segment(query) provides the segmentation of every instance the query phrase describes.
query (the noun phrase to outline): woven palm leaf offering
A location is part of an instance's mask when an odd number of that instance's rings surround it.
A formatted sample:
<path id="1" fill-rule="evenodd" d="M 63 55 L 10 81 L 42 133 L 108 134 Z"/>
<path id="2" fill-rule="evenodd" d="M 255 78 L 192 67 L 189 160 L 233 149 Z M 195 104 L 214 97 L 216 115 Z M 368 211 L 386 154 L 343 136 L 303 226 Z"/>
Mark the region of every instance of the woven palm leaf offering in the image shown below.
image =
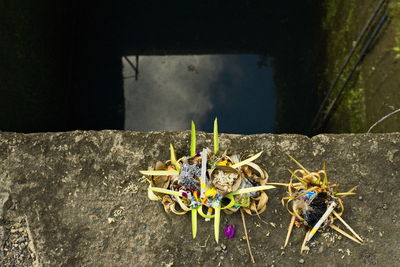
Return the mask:
<path id="1" fill-rule="evenodd" d="M 227 155 L 226 151 L 221 153 L 219 149 L 217 120 L 214 120 L 214 146 L 213 151 L 206 148 L 199 153 L 196 149 L 196 138 L 195 125 L 192 121 L 190 154 L 177 159 L 173 146 L 170 144 L 170 159 L 165 162 L 157 162 L 155 167 L 147 171 L 139 171 L 146 176 L 149 183 L 148 195 L 151 200 L 161 201 L 166 212 L 182 216 L 190 211 L 192 220 L 192 236 L 196 238 L 197 228 L 197 220 L 198 214 L 207 221 L 214 219 L 215 241 L 219 242 L 219 234 L 221 210 L 231 214 L 242 208 L 248 214 L 261 214 L 266 208 L 268 197 L 264 191 L 275 187 L 267 184 L 268 173 L 254 162 L 262 153 L 242 158 L 237 154 Z M 229 236 L 232 236 L 229 228 L 225 233 L 229 232 Z"/>
<path id="2" fill-rule="evenodd" d="M 290 183 L 286 185 L 288 196 L 282 198 L 282 205 L 285 205 L 292 216 L 284 246 L 286 247 L 288 243 L 294 224 L 298 227 L 304 226 L 308 229 L 301 247 L 301 253 L 308 248 L 306 245 L 321 227 L 325 228 L 329 227 L 355 242 L 361 244 L 363 241 L 359 235 L 346 223 L 342 217 L 344 210 L 343 198 L 347 196 L 355 194 L 355 189 L 359 186 L 356 186 L 346 192 L 338 192 L 338 185 L 329 182 L 326 171 L 326 165 L 324 162 L 324 169 L 316 172 L 310 172 L 294 158 L 289 155 L 288 156 L 301 168 L 293 171 L 289 170 L 291 174 Z M 334 224 L 336 220 L 340 221 L 353 235 L 346 232 Z M 295 178 L 298 182 L 292 182 Z"/>

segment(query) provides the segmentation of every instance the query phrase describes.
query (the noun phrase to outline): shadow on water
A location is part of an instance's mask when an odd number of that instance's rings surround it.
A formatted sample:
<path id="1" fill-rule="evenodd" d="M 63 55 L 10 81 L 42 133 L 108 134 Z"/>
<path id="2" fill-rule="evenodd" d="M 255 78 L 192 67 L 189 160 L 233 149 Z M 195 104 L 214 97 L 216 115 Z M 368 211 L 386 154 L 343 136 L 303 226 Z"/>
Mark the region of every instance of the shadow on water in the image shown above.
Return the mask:
<path id="1" fill-rule="evenodd" d="M 147 98 L 139 101 L 141 95 L 162 95 L 166 92 L 146 90 L 147 72 L 157 76 L 157 71 L 164 65 L 155 63 L 154 57 L 175 58 L 176 64 L 184 62 L 184 74 L 195 75 L 197 64 L 185 64 L 194 60 L 204 61 L 206 57 L 212 64 L 203 71 L 215 79 L 206 80 L 202 90 L 209 91 L 209 95 L 195 91 L 189 75 L 186 79 L 187 90 L 194 90 L 196 99 L 206 99 L 178 112 L 186 116 L 163 117 L 166 112 L 156 115 L 159 121 L 172 121 L 163 129 L 181 128 L 177 121 L 185 122 L 185 130 L 191 119 L 199 120 L 201 129 L 210 131 L 213 117 L 218 116 L 221 120 L 221 130 L 225 132 L 244 133 L 275 132 L 308 133 L 313 116 L 316 110 L 316 92 L 320 70 L 318 64 L 323 56 L 320 48 L 320 4 L 316 1 L 287 1 L 280 3 L 269 3 L 265 1 L 230 1 L 228 6 L 225 1 L 208 0 L 197 3 L 185 1 L 168 2 L 162 1 L 122 1 L 112 5 L 102 3 L 92 6 L 88 4 L 75 4 L 67 1 L 32 3 L 22 9 L 21 4 L 10 2 L 0 4 L 1 15 L 7 20 L 0 27 L 4 41 L 0 45 L 1 58 L 0 113 L 1 130 L 7 130 L 27 132 L 84 129 L 124 129 L 151 130 L 155 125 L 146 125 L 137 119 Z M 140 56 L 139 76 L 128 94 L 126 87 L 124 96 L 123 61 L 122 56 Z M 179 72 L 163 78 L 162 82 L 167 84 L 179 80 Z M 210 103 L 206 111 L 198 115 L 199 106 L 208 106 L 207 99 Z M 213 71 L 218 68 L 217 64 L 223 64 L 216 79 Z M 162 81 L 153 79 L 153 84 Z"/>

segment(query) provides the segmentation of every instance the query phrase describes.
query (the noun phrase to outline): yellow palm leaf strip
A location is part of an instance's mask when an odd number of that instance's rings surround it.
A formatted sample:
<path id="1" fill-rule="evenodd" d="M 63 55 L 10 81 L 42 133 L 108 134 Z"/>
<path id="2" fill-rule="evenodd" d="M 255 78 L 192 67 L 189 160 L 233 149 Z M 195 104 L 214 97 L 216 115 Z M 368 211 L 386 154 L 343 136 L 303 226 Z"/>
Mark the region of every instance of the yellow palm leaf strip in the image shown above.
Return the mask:
<path id="1" fill-rule="evenodd" d="M 250 256 L 253 264 L 255 263 L 255 260 L 253 256 L 250 244 L 250 242 L 247 231 L 245 220 L 244 214 L 242 210 L 243 209 L 240 209 L 243 225 L 246 238 L 247 243 Z"/>
<path id="2" fill-rule="evenodd" d="M 187 206 L 187 205 L 183 203 L 182 199 L 180 197 L 176 197 L 176 200 L 182 209 L 182 210 L 187 211 L 189 211 L 193 209 Z"/>
<path id="3" fill-rule="evenodd" d="M 343 192 L 341 193 L 336 193 L 335 196 L 341 196 L 354 195 L 357 193 L 353 192 Z"/>
<path id="4" fill-rule="evenodd" d="M 343 195 L 353 195 L 357 193 L 353 192 L 358 188 L 359 185 L 358 185 L 354 187 L 349 190 L 350 191 L 339 193 L 334 194 L 338 196 Z"/>
<path id="5" fill-rule="evenodd" d="M 302 193 L 293 198 L 293 200 L 297 199 L 302 196 L 308 193 L 317 189 L 318 187 L 319 186 L 315 186 L 311 188 L 306 190 Z"/>
<path id="6" fill-rule="evenodd" d="M 357 186 L 355 186 L 348 191 L 348 193 L 355 191 L 359 186 L 358 184 Z"/>
<path id="7" fill-rule="evenodd" d="M 308 240 L 308 236 L 309 238 L 310 231 L 307 231 L 307 232 L 304 239 L 302 244 L 300 253 L 304 253 L 303 252 L 306 248 L 306 243 Z"/>
<path id="8" fill-rule="evenodd" d="M 180 173 L 177 171 L 167 171 L 159 170 L 161 171 L 156 171 L 152 170 L 154 171 L 140 171 L 141 174 L 146 175 L 152 175 L 156 176 L 167 175 L 177 175 Z"/>
<path id="9" fill-rule="evenodd" d="M 214 230 L 216 243 L 219 243 L 219 237 L 220 221 L 221 211 L 221 207 L 219 204 L 216 208 L 215 206 L 215 211 L 214 226 Z"/>
<path id="10" fill-rule="evenodd" d="M 296 216 L 299 220 L 304 221 L 304 218 L 299 215 L 296 209 L 293 209 L 293 214 L 292 215 Z"/>
<path id="11" fill-rule="evenodd" d="M 264 185 L 273 185 L 282 186 L 289 187 L 290 184 L 288 183 L 267 183 Z"/>
<path id="12" fill-rule="evenodd" d="M 232 207 L 236 204 L 233 196 L 231 195 L 227 196 L 229 195 L 224 196 L 229 199 L 230 199 L 230 202 L 225 206 L 220 208 L 223 210 L 226 209 L 230 209 Z"/>
<path id="13" fill-rule="evenodd" d="M 339 204 L 340 211 L 336 213 L 338 213 L 340 215 L 338 216 L 342 216 L 344 212 L 344 207 L 343 202 L 341 198 L 337 198 L 337 201 Z"/>
<path id="14" fill-rule="evenodd" d="M 329 183 L 326 171 L 326 161 L 324 161 L 323 170 L 324 174 L 324 178 L 322 184 L 322 188 L 323 188 L 327 187 Z"/>
<path id="15" fill-rule="evenodd" d="M 195 156 L 196 152 L 196 133 L 195 124 L 192 120 L 191 125 L 191 138 L 190 153 L 190 157 L 191 157 Z"/>
<path id="16" fill-rule="evenodd" d="M 259 213 L 257 213 L 257 218 L 258 216 L 259 220 L 263 222 L 264 224 L 269 225 L 269 223 L 261 218 Z"/>
<path id="17" fill-rule="evenodd" d="M 245 164 L 251 167 L 257 171 L 260 175 L 261 178 L 268 179 L 268 174 L 260 167 L 256 164 L 252 162 L 247 162 L 249 163 Z"/>
<path id="18" fill-rule="evenodd" d="M 155 193 L 154 195 L 154 192 L 150 190 L 148 190 L 148 197 L 149 199 L 154 201 L 159 200 L 161 200 L 161 198 L 156 195 Z"/>
<path id="19" fill-rule="evenodd" d="M 295 222 L 296 218 L 295 216 L 292 216 L 288 230 L 288 231 L 285 242 L 284 247 L 286 247 L 289 241 L 292 230 Z"/>
<path id="20" fill-rule="evenodd" d="M 292 191 L 293 181 L 293 175 L 291 175 L 289 183 L 288 192 L 291 197 L 293 195 Z"/>
<path id="21" fill-rule="evenodd" d="M 193 208 L 191 210 L 191 215 L 192 229 L 192 233 L 193 239 L 196 238 L 197 232 L 197 209 Z"/>
<path id="22" fill-rule="evenodd" d="M 359 244 L 362 244 L 359 240 L 349 234 L 338 227 L 336 225 L 330 224 L 329 227 L 330 227 L 334 230 L 340 233 L 346 237 Z"/>
<path id="23" fill-rule="evenodd" d="M 357 194 L 355 193 L 337 193 L 334 195 L 339 196 L 349 196 Z"/>
<path id="24" fill-rule="evenodd" d="M 287 197 L 283 197 L 281 200 L 282 207 L 283 206 L 285 206 L 285 200 L 288 200 L 292 198 L 291 196 L 285 196 Z"/>
<path id="25" fill-rule="evenodd" d="M 295 159 L 289 154 L 287 154 L 298 166 L 308 174 L 309 172 L 306 168 Z"/>
<path id="26" fill-rule="evenodd" d="M 244 165 L 247 165 L 248 163 L 253 161 L 259 157 L 260 157 L 263 152 L 260 152 L 255 155 L 247 159 L 233 165 L 231 167 L 235 169 L 240 167 Z"/>
<path id="27" fill-rule="evenodd" d="M 178 172 L 179 172 L 180 168 L 180 167 L 177 161 L 175 152 L 174 148 L 172 144 L 170 144 L 170 158 L 171 162 L 175 167 Z"/>
<path id="28" fill-rule="evenodd" d="M 261 207 L 260 210 L 256 210 L 256 216 L 257 214 L 259 218 L 259 214 L 261 214 L 266 210 L 267 206 L 265 205 Z"/>
<path id="29" fill-rule="evenodd" d="M 303 181 L 303 179 L 296 175 L 297 174 L 289 169 L 288 170 L 292 175 L 294 177 L 298 180 L 299 180 L 299 181 L 302 185 L 306 187 L 307 186 L 307 182 Z"/>
<path id="30" fill-rule="evenodd" d="M 334 211 L 332 213 L 344 224 L 347 228 L 348 229 L 352 232 L 354 236 L 360 240 L 362 242 L 363 242 L 362 238 L 347 224 L 341 216 Z"/>
<path id="31" fill-rule="evenodd" d="M 165 194 L 172 195 L 180 197 L 182 196 L 182 193 L 178 191 L 175 191 L 162 188 L 158 187 L 149 187 L 148 190 L 149 190 L 160 193 Z"/>
<path id="32" fill-rule="evenodd" d="M 261 214 L 262 213 L 261 211 L 265 206 L 266 208 L 266 206 L 268 202 L 268 196 L 265 192 L 261 191 L 261 193 L 259 197 L 253 199 L 256 200 L 258 202 L 257 205 L 257 212 L 258 210 Z"/>
<path id="33" fill-rule="evenodd" d="M 318 176 L 317 184 L 320 185 L 321 183 L 321 174 L 322 174 L 324 178 L 325 176 L 325 174 L 323 170 L 321 170 L 317 172 Z"/>
<path id="34" fill-rule="evenodd" d="M 244 207 L 240 208 L 240 209 L 245 211 L 247 214 L 252 215 L 252 213 L 250 209 L 246 207 Z"/>
<path id="35" fill-rule="evenodd" d="M 263 186 L 258 186 L 246 188 L 240 189 L 230 193 L 227 195 L 235 195 L 249 193 L 257 191 L 267 190 L 272 189 L 277 187 L 269 185 L 265 185 Z"/>
<path id="36" fill-rule="evenodd" d="M 298 214 L 296 209 L 293 206 L 293 210 L 292 212 L 289 208 L 289 201 L 290 203 L 293 199 L 294 198 L 290 199 L 289 199 L 286 204 L 286 207 L 288 211 L 292 216 L 296 216 L 299 220 L 304 221 L 304 218 L 303 218 Z"/>
<path id="37" fill-rule="evenodd" d="M 214 147 L 214 154 L 217 154 L 219 150 L 219 146 L 218 133 L 218 122 L 217 118 L 215 118 L 214 123 L 213 135 Z"/>
<path id="38" fill-rule="evenodd" d="M 184 215 L 188 212 L 186 211 L 177 211 L 175 207 L 176 202 L 175 204 L 175 202 L 171 204 L 170 209 L 174 214 L 179 215 Z"/>
<path id="39" fill-rule="evenodd" d="M 312 177 L 311 178 L 311 180 L 314 184 L 314 179 L 312 178 L 315 178 L 316 182 L 315 180 L 315 184 L 320 185 L 321 176 L 320 176 L 319 172 L 311 172 L 308 176 Z"/>
<path id="40" fill-rule="evenodd" d="M 267 222 L 263 220 L 260 216 L 260 214 L 257 210 L 256 213 L 256 214 L 259 219 L 260 220 L 266 224 L 269 224 Z"/>
<path id="41" fill-rule="evenodd" d="M 252 201 L 250 205 L 250 210 L 252 211 L 252 215 L 254 215 L 257 211 L 257 206 L 256 201 Z"/>
<path id="42" fill-rule="evenodd" d="M 214 215 L 206 215 L 203 210 L 202 207 L 204 206 L 200 206 L 197 210 L 198 212 L 202 217 L 207 219 L 208 218 L 213 218 L 216 216 Z"/>

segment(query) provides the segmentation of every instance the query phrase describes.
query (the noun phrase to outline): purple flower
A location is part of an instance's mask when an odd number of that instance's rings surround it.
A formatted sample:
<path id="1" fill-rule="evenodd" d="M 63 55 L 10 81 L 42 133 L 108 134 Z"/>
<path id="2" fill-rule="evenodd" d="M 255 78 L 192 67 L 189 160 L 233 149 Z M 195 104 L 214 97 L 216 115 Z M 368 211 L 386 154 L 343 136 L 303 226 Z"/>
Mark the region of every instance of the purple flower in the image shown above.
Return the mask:
<path id="1" fill-rule="evenodd" d="M 227 238 L 233 238 L 235 234 L 236 230 L 235 232 L 235 225 L 231 224 L 233 225 L 229 225 L 229 224 L 225 226 L 224 230 L 224 234 L 225 234 Z"/>

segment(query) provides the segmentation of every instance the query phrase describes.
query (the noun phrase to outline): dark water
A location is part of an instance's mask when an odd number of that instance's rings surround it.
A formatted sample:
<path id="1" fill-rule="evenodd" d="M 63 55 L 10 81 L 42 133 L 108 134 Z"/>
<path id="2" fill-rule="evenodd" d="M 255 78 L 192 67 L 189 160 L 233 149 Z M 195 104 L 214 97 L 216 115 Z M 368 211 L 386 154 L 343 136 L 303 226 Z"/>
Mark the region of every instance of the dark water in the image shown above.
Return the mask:
<path id="1" fill-rule="evenodd" d="M 273 132 L 275 125 L 275 115 L 276 105 L 275 86 L 273 80 L 273 71 L 271 67 L 261 68 L 257 65 L 259 57 L 255 55 L 193 55 L 189 56 L 144 56 L 139 59 L 140 73 L 136 81 L 135 76 L 135 70 L 123 59 L 124 72 L 125 116 L 125 129 L 142 131 L 157 130 L 183 130 L 188 129 L 191 120 L 195 121 L 199 130 L 212 131 L 213 117 L 219 117 L 221 131 L 233 133 L 252 133 Z M 136 59 L 130 56 L 132 63 Z"/>
<path id="2" fill-rule="evenodd" d="M 75 4 L 68 1 L 59 1 L 55 4 L 49 1 L 24 5 L 12 2 L 0 3 L 0 12 L 6 23 L 1 24 L 2 38 L 0 45 L 0 130 L 29 132 L 86 129 L 180 130 L 188 128 L 191 120 L 195 120 L 200 129 L 210 131 L 214 117 L 219 117 L 221 131 L 233 133 L 289 132 L 294 133 L 308 133 L 316 107 L 316 90 L 320 77 L 320 62 L 324 55 L 321 51 L 319 1 L 286 1 L 282 3 L 269 3 L 265 1 L 216 1 L 207 0 L 197 3 L 182 1 L 120 1 L 112 6 L 102 2 L 94 6 L 88 4 Z M 139 55 L 139 79 L 123 78 L 131 75 L 122 57 Z"/>

